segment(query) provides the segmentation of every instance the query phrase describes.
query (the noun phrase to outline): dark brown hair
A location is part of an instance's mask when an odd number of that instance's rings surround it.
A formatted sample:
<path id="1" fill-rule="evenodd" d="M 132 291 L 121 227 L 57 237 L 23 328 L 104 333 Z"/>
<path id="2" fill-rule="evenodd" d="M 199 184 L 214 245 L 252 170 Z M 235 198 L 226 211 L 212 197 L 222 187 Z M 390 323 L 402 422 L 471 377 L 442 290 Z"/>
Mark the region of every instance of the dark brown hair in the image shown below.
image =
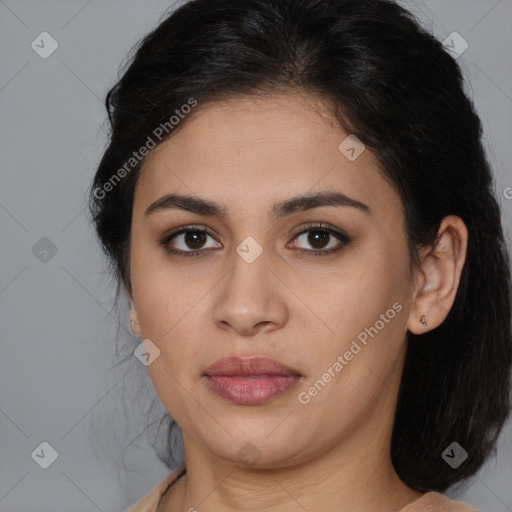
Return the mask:
<path id="1" fill-rule="evenodd" d="M 453 307 L 442 324 L 420 336 L 408 333 L 408 345 L 392 435 L 391 456 L 398 475 L 409 486 L 420 491 L 441 490 L 474 474 L 491 452 L 510 409 L 510 376 L 512 355 L 510 271 L 497 200 L 493 191 L 492 173 L 482 145 L 482 126 L 471 101 L 465 94 L 462 74 L 456 61 L 431 34 L 424 30 L 409 12 L 390 0 L 191 0 L 168 16 L 140 42 L 124 74 L 109 92 L 106 101 L 111 128 L 110 141 L 96 173 L 90 192 L 90 209 L 97 233 L 117 281 L 131 291 L 128 254 L 133 197 L 140 161 L 113 184 L 112 177 L 168 118 L 193 98 L 199 104 L 240 95 L 263 95 L 294 90 L 308 92 L 331 101 L 338 120 L 348 133 L 355 134 L 379 160 L 384 176 L 399 194 L 403 204 L 411 262 L 416 265 L 419 247 L 434 243 L 441 219 L 450 214 L 461 216 L 469 232 L 467 255 Z M 466 462 L 453 470 L 440 455 L 454 440 L 470 454 Z M 171 467 L 171 449 L 164 460 Z M 176 128 L 188 122 L 185 115 Z M 175 424 L 170 417 L 169 431 Z"/>

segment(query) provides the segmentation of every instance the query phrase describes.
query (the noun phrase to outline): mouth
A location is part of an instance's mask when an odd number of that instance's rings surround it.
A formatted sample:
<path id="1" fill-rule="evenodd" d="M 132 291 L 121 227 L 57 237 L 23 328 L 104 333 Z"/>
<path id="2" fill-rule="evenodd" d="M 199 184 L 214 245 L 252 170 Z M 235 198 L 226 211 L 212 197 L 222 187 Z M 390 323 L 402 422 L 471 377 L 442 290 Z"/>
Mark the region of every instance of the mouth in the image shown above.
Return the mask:
<path id="1" fill-rule="evenodd" d="M 230 357 L 219 360 L 205 370 L 203 375 L 211 391 L 232 403 L 239 405 L 260 405 L 292 389 L 303 379 L 303 375 L 298 371 L 272 359 L 261 357 L 242 358 L 238 357 Z"/>

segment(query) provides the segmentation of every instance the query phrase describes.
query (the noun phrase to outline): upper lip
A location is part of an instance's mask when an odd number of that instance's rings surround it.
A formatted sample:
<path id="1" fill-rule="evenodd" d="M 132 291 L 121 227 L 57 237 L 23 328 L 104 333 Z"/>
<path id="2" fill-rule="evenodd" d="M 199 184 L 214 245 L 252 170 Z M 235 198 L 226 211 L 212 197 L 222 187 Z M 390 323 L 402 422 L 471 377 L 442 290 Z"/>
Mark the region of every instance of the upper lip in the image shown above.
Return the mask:
<path id="1" fill-rule="evenodd" d="M 279 375 L 302 375 L 298 371 L 268 357 L 258 356 L 246 358 L 234 356 L 218 360 L 211 365 L 205 370 L 204 374 L 208 376 L 234 376 Z"/>

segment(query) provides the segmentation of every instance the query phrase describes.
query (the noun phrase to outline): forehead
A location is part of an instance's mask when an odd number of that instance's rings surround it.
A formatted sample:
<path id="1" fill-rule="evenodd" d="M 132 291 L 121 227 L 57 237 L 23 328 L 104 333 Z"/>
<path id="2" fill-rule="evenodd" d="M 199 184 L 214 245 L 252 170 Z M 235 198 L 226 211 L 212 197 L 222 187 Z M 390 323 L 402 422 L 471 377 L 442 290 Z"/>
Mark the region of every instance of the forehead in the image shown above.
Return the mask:
<path id="1" fill-rule="evenodd" d="M 136 196 L 137 208 L 145 207 L 167 193 L 179 193 L 209 198 L 226 205 L 229 215 L 229 204 L 236 204 L 237 209 L 250 205 L 261 208 L 289 197 L 328 190 L 339 191 L 366 204 L 373 204 L 372 209 L 383 211 L 399 207 L 399 201 L 394 191 L 382 177 L 378 161 L 370 151 L 364 148 L 357 158 L 350 160 L 344 151 L 349 134 L 343 131 L 329 111 L 329 105 L 317 98 L 305 95 L 292 94 L 260 98 L 239 98 L 197 106 L 193 113 L 184 119 L 179 130 L 149 153 L 144 162 L 138 182 Z"/>

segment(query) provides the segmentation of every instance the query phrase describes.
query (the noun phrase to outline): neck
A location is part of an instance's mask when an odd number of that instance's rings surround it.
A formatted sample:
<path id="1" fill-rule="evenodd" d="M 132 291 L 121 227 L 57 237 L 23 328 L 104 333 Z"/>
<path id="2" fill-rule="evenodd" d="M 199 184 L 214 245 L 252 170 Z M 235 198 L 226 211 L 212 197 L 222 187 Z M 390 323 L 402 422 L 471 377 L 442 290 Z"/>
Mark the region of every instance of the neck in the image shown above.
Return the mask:
<path id="1" fill-rule="evenodd" d="M 170 488 L 160 503 L 159 512 L 170 512 L 174 510 L 200 511 L 206 510 L 269 512 L 295 512 L 299 510 L 314 512 L 329 510 L 352 512 L 375 510 L 382 512 L 397 512 L 410 503 L 420 498 L 423 494 L 406 486 L 399 478 L 393 468 L 389 457 L 377 447 L 382 444 L 377 434 L 373 442 L 348 452 L 346 446 L 332 449 L 313 460 L 287 467 L 260 468 L 241 466 L 241 464 L 207 455 L 187 439 L 188 453 L 186 459 L 187 473 Z M 354 438 L 349 443 L 353 448 Z"/>

